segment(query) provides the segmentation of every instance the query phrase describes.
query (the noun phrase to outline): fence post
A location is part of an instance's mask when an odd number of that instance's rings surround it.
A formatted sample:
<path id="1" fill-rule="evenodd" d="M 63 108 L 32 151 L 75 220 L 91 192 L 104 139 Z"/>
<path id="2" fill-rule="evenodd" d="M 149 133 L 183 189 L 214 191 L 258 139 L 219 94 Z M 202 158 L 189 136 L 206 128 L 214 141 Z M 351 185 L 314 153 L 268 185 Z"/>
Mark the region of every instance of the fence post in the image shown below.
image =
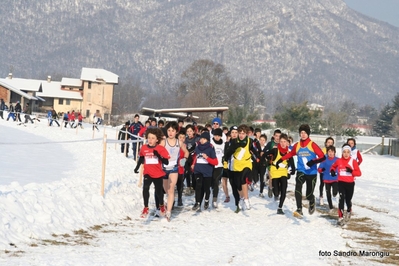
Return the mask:
<path id="1" fill-rule="evenodd" d="M 389 139 L 388 154 L 389 155 L 393 156 L 392 155 L 392 139 Z"/>
<path id="2" fill-rule="evenodd" d="M 127 143 L 125 143 L 124 146 L 124 154 L 126 158 L 127 156 Z M 127 131 L 126 126 L 125 128 L 125 141 L 127 141 L 128 134 Z"/>
<path id="3" fill-rule="evenodd" d="M 103 141 L 103 151 L 102 168 L 102 172 L 101 189 L 101 195 L 104 197 L 105 178 L 106 162 L 106 158 L 107 140 L 107 136 L 108 135 L 104 134 Z"/>
<path id="4" fill-rule="evenodd" d="M 118 134 L 119 132 L 117 128 L 116 133 L 115 139 L 118 140 Z M 115 151 L 117 148 L 117 144 L 115 141 Z"/>
<path id="5" fill-rule="evenodd" d="M 382 141 L 381 145 L 382 147 L 381 151 L 381 155 L 384 155 L 384 140 L 385 136 L 383 134 L 382 136 Z"/>

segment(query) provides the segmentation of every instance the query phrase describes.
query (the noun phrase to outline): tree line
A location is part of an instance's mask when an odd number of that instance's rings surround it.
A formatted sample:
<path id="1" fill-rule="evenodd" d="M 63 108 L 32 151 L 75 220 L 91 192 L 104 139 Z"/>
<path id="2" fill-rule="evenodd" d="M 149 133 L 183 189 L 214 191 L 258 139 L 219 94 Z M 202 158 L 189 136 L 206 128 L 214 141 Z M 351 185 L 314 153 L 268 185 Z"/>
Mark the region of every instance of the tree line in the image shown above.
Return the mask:
<path id="1" fill-rule="evenodd" d="M 267 118 L 276 120 L 277 126 L 292 131 L 297 129 L 300 124 L 305 123 L 310 124 L 314 133 L 333 135 L 343 135 L 352 136 L 361 135 L 360 131 L 355 129 L 343 129 L 343 125 L 359 123 L 359 118 L 364 118 L 362 123 L 372 126 L 371 134 L 376 135 L 394 136 L 398 130 L 399 119 L 396 115 L 399 105 L 399 93 L 395 98 L 392 104 L 387 104 L 379 113 L 375 108 L 368 104 L 361 106 L 349 100 L 338 103 L 334 102 L 326 106 L 323 111 L 309 109 L 308 105 L 311 95 L 305 87 L 302 91 L 295 90 L 289 95 L 282 95 L 270 92 L 267 88 L 261 88 L 259 84 L 249 77 L 240 79 L 232 77 L 223 65 L 207 59 L 195 60 L 186 70 L 181 73 L 179 82 L 175 82 L 166 78 L 156 82 L 155 88 L 145 89 L 140 85 L 139 78 L 135 77 L 128 77 L 125 82 L 121 81 L 114 92 L 113 114 L 121 115 L 139 112 L 143 106 L 153 108 L 175 108 L 229 106 L 230 110 L 224 117 L 224 122 L 228 124 L 236 124 L 245 123 L 249 124 L 263 114 L 258 111 L 258 106 L 274 107 Z M 200 122 L 207 122 L 214 113 L 201 113 L 196 115 L 200 117 Z M 265 129 L 271 125 L 264 124 Z"/>

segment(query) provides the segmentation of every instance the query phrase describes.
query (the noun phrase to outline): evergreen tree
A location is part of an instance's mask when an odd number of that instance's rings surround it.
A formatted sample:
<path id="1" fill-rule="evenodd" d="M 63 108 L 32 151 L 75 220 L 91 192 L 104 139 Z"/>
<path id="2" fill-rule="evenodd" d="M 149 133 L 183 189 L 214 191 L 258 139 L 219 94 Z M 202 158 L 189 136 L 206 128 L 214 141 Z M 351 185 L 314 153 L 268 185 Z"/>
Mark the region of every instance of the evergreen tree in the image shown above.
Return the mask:
<path id="1" fill-rule="evenodd" d="M 392 107 L 397 113 L 399 110 L 399 93 L 396 93 L 398 94 L 394 97 L 393 101 L 393 105 Z"/>
<path id="2" fill-rule="evenodd" d="M 321 127 L 321 111 L 313 111 L 308 108 L 307 103 L 308 102 L 304 102 L 300 104 L 289 104 L 284 106 L 280 112 L 275 115 L 275 119 L 278 127 L 284 128 L 292 131 L 296 131 L 301 124 L 309 124 L 312 128 L 312 132 L 320 133 Z"/>
<path id="3" fill-rule="evenodd" d="M 380 114 L 379 117 L 373 127 L 374 133 L 378 136 L 383 136 L 381 135 L 388 136 L 392 136 L 392 122 L 394 117 L 396 113 L 396 111 L 393 106 L 392 107 L 389 103 L 382 109 Z"/>

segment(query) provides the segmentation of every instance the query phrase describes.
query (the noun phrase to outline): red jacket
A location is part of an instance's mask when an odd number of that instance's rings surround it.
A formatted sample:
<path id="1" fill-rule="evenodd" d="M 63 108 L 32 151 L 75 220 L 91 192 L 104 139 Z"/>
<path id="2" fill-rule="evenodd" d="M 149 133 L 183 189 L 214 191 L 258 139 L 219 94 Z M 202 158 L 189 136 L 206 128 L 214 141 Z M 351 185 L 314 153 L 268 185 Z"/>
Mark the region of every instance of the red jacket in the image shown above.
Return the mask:
<path id="1" fill-rule="evenodd" d="M 147 127 L 142 127 L 139 132 L 138 134 L 140 137 L 144 137 L 143 136 L 145 133 L 147 129 Z"/>
<path id="2" fill-rule="evenodd" d="M 68 116 L 68 118 L 70 121 L 74 121 L 75 120 L 75 116 L 74 113 L 70 113 Z"/>
<path id="3" fill-rule="evenodd" d="M 355 177 L 357 176 L 361 176 L 361 171 L 359 167 L 358 162 L 350 157 L 347 159 L 343 158 L 339 158 L 331 167 L 330 171 L 333 170 L 337 173 L 338 177 L 338 181 L 346 182 L 348 183 L 352 183 L 355 181 Z M 346 167 L 348 167 L 352 169 L 352 173 L 348 172 L 347 173 Z"/>
<path id="4" fill-rule="evenodd" d="M 148 175 L 153 178 L 161 178 L 165 176 L 165 173 L 162 168 L 162 162 L 155 156 L 153 151 L 157 149 L 158 154 L 164 158 L 168 158 L 169 160 L 170 156 L 169 153 L 164 146 L 160 145 L 156 145 L 155 147 L 151 147 L 147 145 L 143 145 L 141 149 L 140 150 L 139 155 L 140 157 L 144 157 L 144 168 L 143 175 Z"/>

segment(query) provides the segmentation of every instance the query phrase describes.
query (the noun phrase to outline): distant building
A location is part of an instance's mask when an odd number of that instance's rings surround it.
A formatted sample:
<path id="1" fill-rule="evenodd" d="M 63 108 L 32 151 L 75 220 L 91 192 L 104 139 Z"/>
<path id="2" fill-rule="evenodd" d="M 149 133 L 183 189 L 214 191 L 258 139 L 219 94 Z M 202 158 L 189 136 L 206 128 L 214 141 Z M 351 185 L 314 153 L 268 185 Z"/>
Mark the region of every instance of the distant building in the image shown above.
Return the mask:
<path id="1" fill-rule="evenodd" d="M 314 103 L 310 103 L 312 104 L 307 104 L 307 106 L 309 109 L 310 110 L 315 111 L 319 111 L 324 112 L 324 106 Z"/>
<path id="2" fill-rule="evenodd" d="M 34 112 L 43 111 L 53 108 L 58 112 L 65 112 L 74 110 L 83 114 L 89 121 L 98 109 L 102 115 L 104 120 L 109 123 L 112 107 L 114 86 L 118 84 L 119 77 L 115 74 L 104 69 L 88 68 L 82 68 L 80 79 L 72 78 L 64 78 L 60 81 L 52 81 L 50 76 L 45 80 L 40 80 L 13 78 L 12 73 L 5 79 L 0 79 L 0 98 L 4 99 L 6 103 L 19 101 L 23 104 L 28 101 L 31 105 Z"/>
<path id="3" fill-rule="evenodd" d="M 367 124 L 369 119 L 368 117 L 363 117 L 357 116 L 357 123 L 360 124 Z"/>
<path id="4" fill-rule="evenodd" d="M 255 120 L 251 122 L 255 125 L 266 124 L 270 124 L 272 127 L 276 127 L 276 121 L 274 120 Z"/>
<path id="5" fill-rule="evenodd" d="M 40 88 L 42 81 L 39 80 L 29 79 L 13 78 L 12 72 L 5 78 L 0 80 L 0 97 L 5 101 L 7 105 L 11 102 L 14 104 L 18 101 L 21 103 L 22 107 L 27 103 L 30 103 L 34 111 L 38 104 L 38 103 L 46 100 L 36 95 L 37 92 L 40 91 Z"/>
<path id="6" fill-rule="evenodd" d="M 358 130 L 364 135 L 371 135 L 372 130 L 372 126 L 371 125 L 357 124 L 345 124 L 341 127 L 344 129 L 354 129 Z"/>

